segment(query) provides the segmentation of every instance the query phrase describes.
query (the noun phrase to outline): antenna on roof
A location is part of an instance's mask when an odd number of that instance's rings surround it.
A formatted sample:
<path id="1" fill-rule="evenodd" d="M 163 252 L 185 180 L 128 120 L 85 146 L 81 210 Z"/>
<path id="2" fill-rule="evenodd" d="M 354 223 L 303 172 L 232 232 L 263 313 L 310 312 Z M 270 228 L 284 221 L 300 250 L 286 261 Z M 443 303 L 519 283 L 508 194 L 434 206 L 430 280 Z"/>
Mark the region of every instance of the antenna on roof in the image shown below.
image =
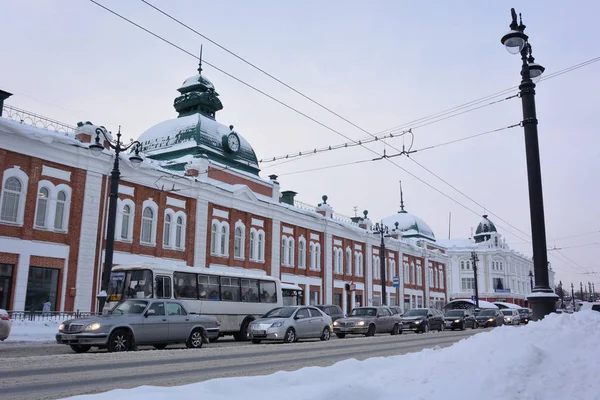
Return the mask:
<path id="1" fill-rule="evenodd" d="M 199 64 L 198 71 L 200 75 L 202 71 L 202 44 L 201 46 L 199 60 Z"/>

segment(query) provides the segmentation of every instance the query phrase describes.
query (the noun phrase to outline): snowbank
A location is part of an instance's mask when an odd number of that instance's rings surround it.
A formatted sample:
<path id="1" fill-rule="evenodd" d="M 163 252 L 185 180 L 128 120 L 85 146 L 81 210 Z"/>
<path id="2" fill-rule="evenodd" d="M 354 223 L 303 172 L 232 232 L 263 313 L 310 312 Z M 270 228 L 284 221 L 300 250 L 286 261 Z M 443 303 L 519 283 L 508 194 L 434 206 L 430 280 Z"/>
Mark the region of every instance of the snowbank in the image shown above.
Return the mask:
<path id="1" fill-rule="evenodd" d="M 62 321 L 57 320 L 37 321 L 29 321 L 25 320 L 21 321 L 13 319 L 12 324 L 11 332 L 9 336 L 3 343 L 15 342 L 32 341 L 42 342 L 45 341 L 55 341 L 55 336 L 58 331 L 58 327 Z"/>
<path id="2" fill-rule="evenodd" d="M 143 386 L 132 389 L 122 389 L 94 395 L 75 396 L 70 400 L 109 400 L 124 398 L 131 400 L 148 400 L 174 398 L 180 400 L 210 398 L 214 399 L 259 398 L 294 400 L 375 399 L 393 398 L 412 399 L 451 399 L 538 400 L 554 398 L 585 399 L 597 399 L 600 387 L 597 375 L 600 370 L 600 351 L 598 336 L 600 325 L 600 313 L 587 311 L 571 314 L 553 314 L 538 322 L 534 322 L 522 327 L 504 326 L 463 340 L 448 348 L 431 350 L 399 356 L 374 358 L 362 361 L 346 360 L 326 368 L 312 367 L 290 372 L 280 372 L 267 376 L 216 379 L 178 387 L 159 387 Z"/>

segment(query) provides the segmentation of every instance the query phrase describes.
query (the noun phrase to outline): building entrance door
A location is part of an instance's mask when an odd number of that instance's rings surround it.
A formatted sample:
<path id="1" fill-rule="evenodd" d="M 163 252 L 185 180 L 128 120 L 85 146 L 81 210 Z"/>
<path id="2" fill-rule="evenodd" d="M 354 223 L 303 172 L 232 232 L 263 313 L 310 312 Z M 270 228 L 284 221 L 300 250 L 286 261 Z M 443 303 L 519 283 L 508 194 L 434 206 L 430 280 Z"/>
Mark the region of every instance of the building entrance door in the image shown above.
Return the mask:
<path id="1" fill-rule="evenodd" d="M 10 264 L 0 264 L 0 309 L 11 310 L 12 306 L 11 301 L 14 265 Z"/>
<path id="2" fill-rule="evenodd" d="M 29 272 L 25 305 L 25 311 L 42 311 L 44 302 L 49 298 L 51 305 L 50 309 L 53 311 L 56 310 L 57 295 L 58 289 L 58 281 L 60 273 L 59 269 L 30 266 Z"/>

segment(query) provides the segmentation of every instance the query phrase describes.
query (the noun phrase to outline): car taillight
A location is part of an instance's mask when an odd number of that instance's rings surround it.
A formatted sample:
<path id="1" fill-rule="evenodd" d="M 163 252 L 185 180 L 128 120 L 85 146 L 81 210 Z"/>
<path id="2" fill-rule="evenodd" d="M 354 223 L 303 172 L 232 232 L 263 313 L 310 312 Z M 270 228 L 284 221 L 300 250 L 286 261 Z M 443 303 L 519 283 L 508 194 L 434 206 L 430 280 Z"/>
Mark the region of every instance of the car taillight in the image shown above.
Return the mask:
<path id="1" fill-rule="evenodd" d="M 220 324 L 219 321 L 216 321 L 216 325 L 217 327 L 221 325 Z"/>
<path id="2" fill-rule="evenodd" d="M 2 314 L 1 316 L 0 314 L 0 319 L 3 320 L 9 321 L 10 319 L 9 315 Z"/>

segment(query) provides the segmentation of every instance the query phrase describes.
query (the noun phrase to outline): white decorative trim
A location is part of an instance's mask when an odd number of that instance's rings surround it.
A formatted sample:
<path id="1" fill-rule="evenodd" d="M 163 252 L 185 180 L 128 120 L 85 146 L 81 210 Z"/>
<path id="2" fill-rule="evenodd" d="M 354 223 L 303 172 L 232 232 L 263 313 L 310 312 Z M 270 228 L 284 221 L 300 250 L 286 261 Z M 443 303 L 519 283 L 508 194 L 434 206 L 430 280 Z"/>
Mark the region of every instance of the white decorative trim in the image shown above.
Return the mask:
<path id="1" fill-rule="evenodd" d="M 115 240 L 125 242 L 132 242 L 134 228 L 135 208 L 135 203 L 130 199 L 117 199 L 117 215 L 115 227 Z M 121 238 L 123 219 L 123 210 L 125 206 L 129 206 L 130 210 L 128 225 L 127 238 Z"/>
<path id="2" fill-rule="evenodd" d="M 294 233 L 293 229 L 288 227 L 282 227 L 282 232 L 288 234 L 293 235 Z"/>
<path id="3" fill-rule="evenodd" d="M 186 207 L 186 201 L 167 196 L 166 199 L 166 204 L 171 206 L 180 208 L 185 209 Z"/>
<path id="4" fill-rule="evenodd" d="M 42 168 L 42 174 L 43 176 L 47 176 L 59 179 L 70 182 L 70 180 L 71 172 L 43 165 Z"/>
<path id="5" fill-rule="evenodd" d="M 373 249 L 372 251 L 374 255 L 379 255 L 379 250 L 377 249 Z"/>
<path id="6" fill-rule="evenodd" d="M 144 201 L 142 205 L 141 212 L 140 238 L 140 245 L 155 246 L 156 244 L 157 227 L 158 215 L 158 205 L 150 198 Z M 143 225 L 144 221 L 143 212 L 148 206 L 153 210 L 152 227 L 150 242 L 146 242 L 142 241 L 143 233 Z"/>
<path id="7" fill-rule="evenodd" d="M 3 174 L 2 185 L 0 195 L 0 207 L 3 203 L 4 197 L 4 189 L 6 181 L 11 177 L 15 177 L 20 181 L 21 185 L 21 192 L 19 196 L 19 204 L 17 214 L 17 221 L 8 221 L 0 220 L 0 223 L 7 224 L 23 226 L 25 204 L 26 202 L 26 197 L 28 189 L 28 175 L 17 166 L 4 170 Z"/>
<path id="8" fill-rule="evenodd" d="M 333 244 L 338 246 L 342 246 L 342 241 L 337 239 L 334 239 Z"/>
<path id="9" fill-rule="evenodd" d="M 264 227 L 264 220 L 260 220 L 258 219 L 252 218 L 251 223 L 251 225 L 255 226 Z"/>
<path id="10" fill-rule="evenodd" d="M 355 250 L 362 251 L 362 245 L 356 244 L 355 243 L 354 248 Z"/>
<path id="11" fill-rule="evenodd" d="M 312 233 L 310 233 L 310 240 L 314 240 L 319 241 L 320 239 L 320 235 Z"/>
<path id="12" fill-rule="evenodd" d="M 133 197 L 135 188 L 133 187 L 119 184 L 118 191 L 118 193 L 131 196 Z"/>
<path id="13" fill-rule="evenodd" d="M 224 211 L 219 209 L 213 208 L 213 216 L 219 217 L 224 219 L 228 219 L 229 217 L 229 213 L 228 211 Z"/>

